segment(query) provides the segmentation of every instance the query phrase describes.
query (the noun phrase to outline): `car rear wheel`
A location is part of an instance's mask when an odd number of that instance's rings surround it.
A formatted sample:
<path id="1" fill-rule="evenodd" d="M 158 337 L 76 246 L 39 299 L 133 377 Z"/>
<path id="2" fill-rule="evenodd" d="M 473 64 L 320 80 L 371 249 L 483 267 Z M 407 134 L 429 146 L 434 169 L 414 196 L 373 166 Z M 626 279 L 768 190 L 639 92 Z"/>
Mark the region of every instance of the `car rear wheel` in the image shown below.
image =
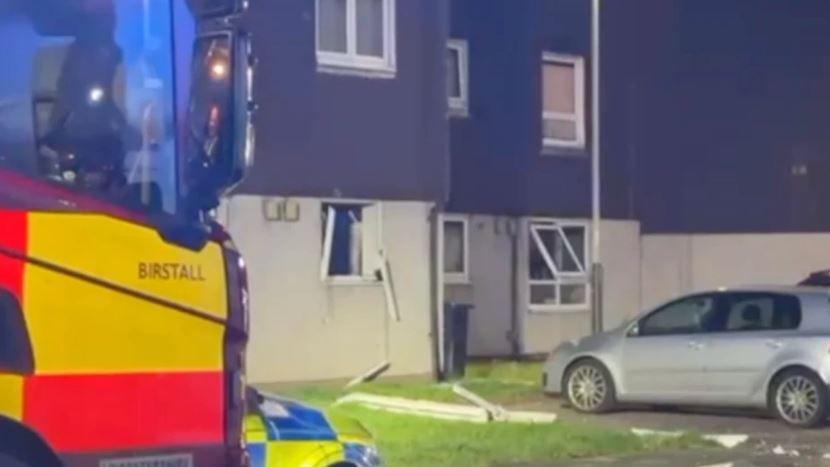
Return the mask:
<path id="1" fill-rule="evenodd" d="M 824 422 L 828 415 L 828 389 L 824 382 L 816 375 L 808 370 L 800 369 L 794 369 L 787 371 L 778 377 L 773 384 L 770 391 L 770 406 L 779 418 L 788 424 L 799 427 L 808 428 L 813 428 Z"/>
<path id="2" fill-rule="evenodd" d="M 566 373 L 564 386 L 567 399 L 571 406 L 578 411 L 586 413 L 603 413 L 612 410 L 616 403 L 615 387 L 612 377 L 604 365 L 594 360 L 582 360 L 571 366 Z"/>

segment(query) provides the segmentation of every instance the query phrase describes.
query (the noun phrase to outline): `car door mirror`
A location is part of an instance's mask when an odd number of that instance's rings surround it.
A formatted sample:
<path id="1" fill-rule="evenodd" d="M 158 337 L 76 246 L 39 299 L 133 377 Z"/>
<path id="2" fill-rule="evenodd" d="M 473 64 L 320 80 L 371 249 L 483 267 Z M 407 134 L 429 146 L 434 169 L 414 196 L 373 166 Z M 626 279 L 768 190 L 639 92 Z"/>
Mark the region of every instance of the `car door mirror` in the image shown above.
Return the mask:
<path id="1" fill-rule="evenodd" d="M 627 337 L 636 337 L 640 336 L 640 328 L 639 323 L 635 323 L 635 324 L 631 326 L 628 330 L 626 334 Z"/>

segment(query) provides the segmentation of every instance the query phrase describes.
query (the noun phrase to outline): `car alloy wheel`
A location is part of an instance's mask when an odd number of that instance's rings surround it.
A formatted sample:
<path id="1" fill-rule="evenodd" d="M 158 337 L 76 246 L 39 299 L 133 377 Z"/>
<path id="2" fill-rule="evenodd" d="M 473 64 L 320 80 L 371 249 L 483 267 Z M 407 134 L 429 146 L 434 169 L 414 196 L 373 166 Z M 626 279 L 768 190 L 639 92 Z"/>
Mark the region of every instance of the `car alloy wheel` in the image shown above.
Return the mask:
<path id="1" fill-rule="evenodd" d="M 806 428 L 815 427 L 824 422 L 828 414 L 828 407 L 830 407 L 830 394 L 826 385 L 816 374 L 805 369 L 796 368 L 785 372 L 776 379 L 770 391 L 770 406 L 782 420 L 791 425 Z"/>
<path id="2" fill-rule="evenodd" d="M 567 387 L 569 399 L 576 409 L 585 412 L 596 412 L 601 410 L 606 403 L 609 390 L 609 384 L 604 373 L 596 364 L 579 364 L 571 373 L 567 383 Z"/>
<path id="3" fill-rule="evenodd" d="M 811 380 L 801 375 L 793 375 L 783 380 L 778 387 L 776 398 L 776 402 L 779 412 L 784 420 L 790 423 L 797 425 L 809 424 L 817 415 L 820 408 L 820 399 L 819 392 L 821 389 Z"/>

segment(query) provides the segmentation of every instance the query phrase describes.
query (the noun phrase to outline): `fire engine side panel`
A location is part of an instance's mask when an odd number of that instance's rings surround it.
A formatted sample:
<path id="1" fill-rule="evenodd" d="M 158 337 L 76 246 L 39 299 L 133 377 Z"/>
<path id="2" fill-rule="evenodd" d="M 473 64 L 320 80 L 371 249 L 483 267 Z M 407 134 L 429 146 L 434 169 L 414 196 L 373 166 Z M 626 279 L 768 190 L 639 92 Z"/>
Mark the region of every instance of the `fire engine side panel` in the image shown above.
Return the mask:
<path id="1" fill-rule="evenodd" d="M 15 375 L 0 375 L 0 415 L 4 416 L 13 420 L 20 421 L 23 416 L 23 391 L 24 377 Z"/>
<path id="2" fill-rule="evenodd" d="M 29 217 L 29 254 L 35 258 L 43 259 L 69 269 L 79 272 L 206 312 L 223 319 L 227 317 L 227 294 L 221 248 L 216 243 L 208 243 L 202 251 L 195 252 L 164 242 L 154 229 L 96 214 L 70 214 L 32 213 Z M 142 269 L 148 270 L 154 274 L 143 273 Z"/>
<path id="3" fill-rule="evenodd" d="M 23 418 L 23 393 L 24 377 L 17 375 L 0 375 L 0 415 L 19 421 Z M 26 251 L 27 235 L 26 213 L 21 212 L 12 212 L 0 210 L 0 246 L 10 249 L 22 251 Z M 23 279 L 24 263 L 19 260 L 10 258 L 0 254 L 0 289 L 10 293 L 20 302 L 22 302 L 23 290 Z"/>
<path id="4" fill-rule="evenodd" d="M 228 313 L 224 267 L 221 248 L 213 242 L 197 253 L 165 243 L 152 229 L 103 215 L 68 213 L 21 213 L 0 211 L 0 246 L 24 254 L 29 260 L 25 264 L 0 254 L 0 285 L 20 298 L 34 355 L 35 373 L 24 378 L 0 377 L 0 414 L 19 419 L 42 435 L 60 454 L 92 461 L 105 452 L 148 453 L 168 448 L 219 445 L 224 442 L 225 391 L 223 374 L 224 320 Z M 218 322 L 170 307 L 165 302 L 197 311 Z M 134 291 L 159 300 L 150 300 L 124 290 Z"/>

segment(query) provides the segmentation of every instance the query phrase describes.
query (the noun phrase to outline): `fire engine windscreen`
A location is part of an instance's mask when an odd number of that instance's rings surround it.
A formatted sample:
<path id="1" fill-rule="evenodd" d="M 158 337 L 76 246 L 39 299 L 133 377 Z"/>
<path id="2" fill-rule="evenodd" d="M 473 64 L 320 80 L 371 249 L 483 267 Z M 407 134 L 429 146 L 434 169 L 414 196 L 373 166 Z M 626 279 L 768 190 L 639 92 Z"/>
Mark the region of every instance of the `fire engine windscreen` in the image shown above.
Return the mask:
<path id="1" fill-rule="evenodd" d="M 170 0 L 0 0 L 0 42 L 4 47 L 0 76 L 0 167 L 43 179 L 141 210 L 175 212 L 178 199 L 173 35 Z"/>

